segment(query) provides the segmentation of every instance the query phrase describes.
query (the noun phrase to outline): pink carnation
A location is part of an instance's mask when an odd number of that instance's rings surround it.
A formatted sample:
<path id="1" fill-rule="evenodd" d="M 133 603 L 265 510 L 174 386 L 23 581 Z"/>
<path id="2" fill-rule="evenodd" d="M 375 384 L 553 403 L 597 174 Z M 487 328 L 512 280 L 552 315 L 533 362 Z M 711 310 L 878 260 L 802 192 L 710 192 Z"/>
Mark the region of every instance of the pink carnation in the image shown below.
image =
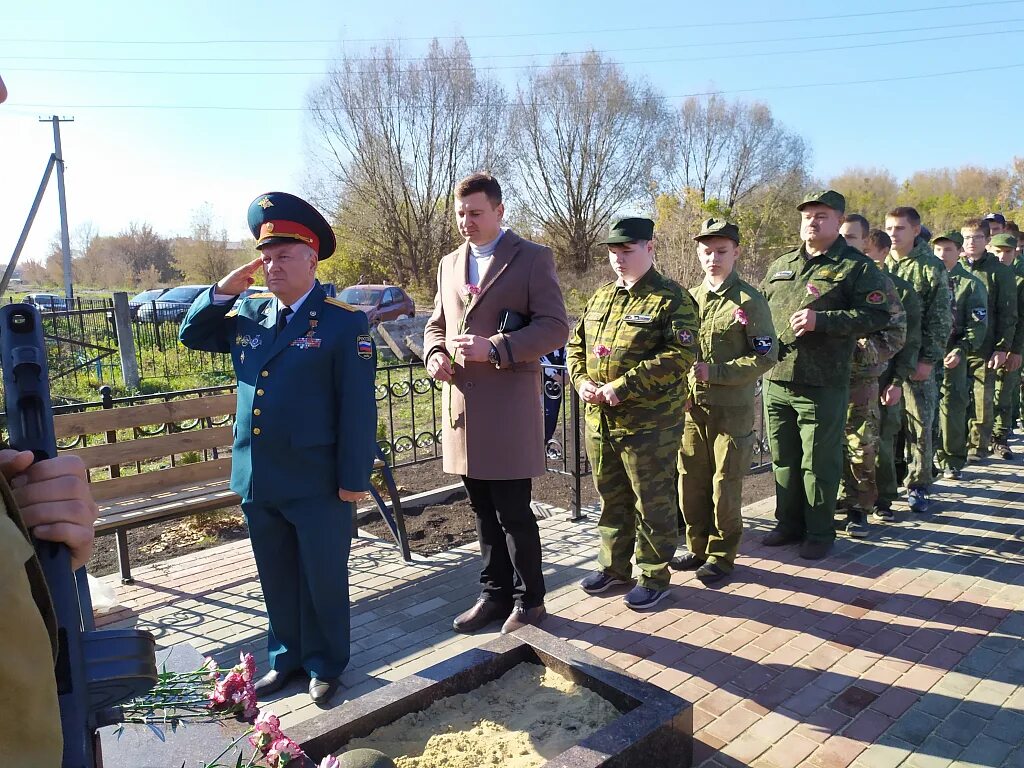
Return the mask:
<path id="1" fill-rule="evenodd" d="M 807 293 L 815 297 L 815 298 L 820 297 L 820 290 L 814 285 L 808 282 L 807 287 Z"/>
<path id="2" fill-rule="evenodd" d="M 286 766 L 295 759 L 305 756 L 299 745 L 287 737 L 283 736 L 273 742 L 267 755 L 271 768 L 277 768 L 280 766 Z"/>
<path id="3" fill-rule="evenodd" d="M 210 681 L 216 680 L 219 674 L 219 667 L 217 663 L 213 658 L 205 657 L 203 666 L 200 668 L 207 671 L 207 674 L 203 678 Z"/>
<path id="4" fill-rule="evenodd" d="M 256 663 L 251 653 L 241 653 L 239 667 L 235 667 L 242 673 L 243 679 L 247 682 L 251 682 L 255 678 L 256 668 Z"/>
<path id="5" fill-rule="evenodd" d="M 271 736 L 271 741 L 275 741 L 284 735 L 280 727 L 280 720 L 276 715 L 271 712 L 262 712 L 255 721 L 254 728 L 257 732 Z"/>
<path id="6" fill-rule="evenodd" d="M 748 318 L 745 312 L 742 308 L 737 308 L 733 314 L 734 320 L 744 326 L 748 324 Z"/>
<path id="7" fill-rule="evenodd" d="M 465 298 L 479 295 L 480 291 L 480 287 L 477 285 L 468 283 L 463 286 L 462 293 Z"/>
<path id="8" fill-rule="evenodd" d="M 340 762 L 337 757 L 333 755 L 325 756 L 319 765 L 318 768 L 340 768 Z"/>
<path id="9" fill-rule="evenodd" d="M 593 352 L 596 357 L 601 358 L 607 357 L 611 355 L 612 350 L 604 344 L 598 344 L 594 346 Z"/>

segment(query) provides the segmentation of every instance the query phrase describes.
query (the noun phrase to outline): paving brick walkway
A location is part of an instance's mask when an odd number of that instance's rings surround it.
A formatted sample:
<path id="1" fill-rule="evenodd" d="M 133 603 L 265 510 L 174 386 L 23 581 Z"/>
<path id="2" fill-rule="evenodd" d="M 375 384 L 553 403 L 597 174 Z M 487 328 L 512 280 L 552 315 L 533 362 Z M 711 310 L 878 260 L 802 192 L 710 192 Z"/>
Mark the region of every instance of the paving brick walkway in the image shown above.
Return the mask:
<path id="1" fill-rule="evenodd" d="M 550 509 L 541 524 L 549 589 L 547 630 L 695 703 L 696 765 L 752 768 L 930 766 L 1024 766 L 1024 475 L 1019 464 L 991 461 L 970 469 L 962 485 L 939 484 L 935 513 L 914 517 L 898 504 L 898 523 L 873 527 L 869 541 L 840 540 L 831 558 L 814 564 L 799 560 L 793 548 L 761 548 L 759 537 L 772 526 L 773 500 L 764 500 L 745 509 L 747 532 L 734 577 L 721 587 L 705 588 L 689 573 L 673 575 L 673 596 L 647 615 L 626 610 L 619 595 L 587 597 L 574 584 L 591 569 L 597 541 L 593 520 L 573 524 L 563 510 Z M 465 547 L 407 565 L 388 542 L 363 538 L 352 549 L 353 658 L 341 681 L 351 698 L 417 671 L 495 636 L 458 636 L 449 629 L 453 617 L 471 603 L 478 589 L 476 547 Z M 254 651 L 261 665 L 265 663 L 265 621 L 259 584 L 247 540 L 137 569 L 135 586 L 117 588 L 126 609 L 103 620 L 106 625 L 143 627 L 155 633 L 161 646 L 182 641 L 231 664 L 241 648 Z M 297 683 L 270 705 L 288 726 L 319 713 Z"/>

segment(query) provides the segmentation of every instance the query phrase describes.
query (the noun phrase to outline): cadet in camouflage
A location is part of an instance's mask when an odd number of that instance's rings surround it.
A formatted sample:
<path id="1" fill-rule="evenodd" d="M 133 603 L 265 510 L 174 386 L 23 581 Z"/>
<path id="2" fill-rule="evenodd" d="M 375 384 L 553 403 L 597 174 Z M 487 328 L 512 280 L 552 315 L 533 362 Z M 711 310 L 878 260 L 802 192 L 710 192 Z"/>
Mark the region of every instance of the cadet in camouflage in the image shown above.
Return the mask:
<path id="1" fill-rule="evenodd" d="M 762 284 L 780 340 L 780 362 L 767 374 L 766 399 L 769 437 L 776 483 L 776 529 L 763 540 L 770 547 L 802 540 L 801 556 L 812 560 L 826 556 L 835 537 L 833 518 L 843 467 L 843 441 L 853 349 L 857 338 L 885 327 L 890 321 L 882 275 L 875 265 L 859 251 L 847 245 L 838 231 L 846 200 L 836 191 L 829 190 L 809 195 L 800 205 L 802 246 L 772 263 Z"/>
<path id="2" fill-rule="evenodd" d="M 738 276 L 734 268 L 741 252 L 739 228 L 726 220 L 712 218 L 705 221 L 696 239 L 698 257 L 706 278 L 691 292 L 697 305 L 699 322 L 699 355 L 688 377 L 688 412 L 679 453 L 679 499 L 686 525 L 687 552 L 671 561 L 672 568 L 696 571 L 696 576 L 707 584 L 722 578 L 732 571 L 742 533 L 742 483 L 751 463 L 754 440 L 753 428 L 756 380 L 777 362 L 778 343 L 765 297 Z"/>
<path id="3" fill-rule="evenodd" d="M 994 398 L 993 451 L 1005 460 L 1011 460 L 1013 456 L 1008 444 L 1014 426 L 1015 414 L 1019 407 L 1022 355 L 1024 351 L 1024 323 L 1018 320 L 1013 340 L 1003 368 L 997 371 Z M 1014 271 L 1015 277 L 1018 318 L 1024 313 L 1024 271 L 1018 268 L 1016 258 L 1017 239 L 1009 234 L 999 234 L 992 237 L 989 244 L 989 250 L 998 257 L 1000 263 Z"/>
<path id="4" fill-rule="evenodd" d="M 652 607 L 664 597 L 670 580 L 668 565 L 678 539 L 675 465 L 683 429 L 686 375 L 696 356 L 698 323 L 693 299 L 680 285 L 661 275 L 653 265 L 653 222 L 648 219 L 628 218 L 613 222 L 608 239 L 610 263 L 620 278 L 599 288 L 588 303 L 569 340 L 566 351 L 572 383 L 585 403 L 586 441 L 597 491 L 601 497 L 599 571 L 583 580 L 580 587 L 593 594 L 631 580 L 630 556 L 634 554 L 640 574 L 638 585 L 626 597 L 627 606 L 638 610 Z"/>
<path id="5" fill-rule="evenodd" d="M 952 330 L 947 346 L 944 360 L 939 413 L 939 442 L 936 452 L 936 462 L 947 479 L 959 480 L 967 458 L 967 410 L 969 402 L 968 371 L 968 357 L 979 352 L 984 341 L 988 325 L 988 298 L 984 283 L 970 274 L 959 261 L 964 238 L 959 231 L 952 231 L 935 237 L 932 241 L 934 252 L 946 267 L 952 298 Z"/>

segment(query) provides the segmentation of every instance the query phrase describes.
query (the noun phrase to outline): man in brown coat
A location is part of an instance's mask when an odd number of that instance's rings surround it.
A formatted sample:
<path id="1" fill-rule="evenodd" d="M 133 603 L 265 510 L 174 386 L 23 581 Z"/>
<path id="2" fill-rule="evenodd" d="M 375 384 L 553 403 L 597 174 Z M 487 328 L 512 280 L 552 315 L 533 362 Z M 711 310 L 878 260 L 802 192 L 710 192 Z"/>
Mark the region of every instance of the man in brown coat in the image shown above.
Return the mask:
<path id="1" fill-rule="evenodd" d="M 476 173 L 461 181 L 455 189 L 457 225 L 467 242 L 440 260 L 434 309 L 425 329 L 426 370 L 434 379 L 444 382 L 442 427 L 443 471 L 461 476 L 476 518 L 483 565 L 480 579 L 483 591 L 475 605 L 454 620 L 455 631 L 473 633 L 497 620 L 504 620 L 503 634 L 545 617 L 540 537 L 531 508 L 531 479 L 545 473 L 540 357 L 565 344 L 569 328 L 551 251 L 500 227 L 504 211 L 500 184 L 490 174 Z"/>

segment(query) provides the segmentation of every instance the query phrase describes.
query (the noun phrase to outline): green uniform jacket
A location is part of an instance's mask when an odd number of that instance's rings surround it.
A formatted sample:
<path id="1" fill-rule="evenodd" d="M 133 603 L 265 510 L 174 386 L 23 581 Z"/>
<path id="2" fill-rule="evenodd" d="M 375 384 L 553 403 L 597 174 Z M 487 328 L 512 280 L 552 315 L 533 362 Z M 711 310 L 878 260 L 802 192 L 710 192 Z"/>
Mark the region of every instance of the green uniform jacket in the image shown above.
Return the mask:
<path id="1" fill-rule="evenodd" d="M 921 344 L 918 353 L 918 362 L 941 365 L 952 326 L 951 297 L 944 264 L 935 256 L 926 242 L 921 242 L 904 258 L 898 259 L 891 252 L 884 262 L 886 270 L 903 278 L 912 284 L 922 300 Z"/>
<path id="2" fill-rule="evenodd" d="M 697 306 L 699 322 L 699 360 L 709 364 L 708 382 L 696 382 L 691 368 L 689 375 L 689 394 L 694 403 L 713 405 L 754 405 L 756 380 L 777 363 L 778 343 L 767 302 L 759 292 L 732 272 L 718 290 L 712 290 L 705 281 L 690 291 Z"/>
<path id="3" fill-rule="evenodd" d="M 906 340 L 904 346 L 891 360 L 887 372 L 882 377 L 882 385 L 893 383 L 901 386 L 916 369 L 918 352 L 920 348 L 922 313 L 922 303 L 920 297 L 909 282 L 894 274 L 885 275 L 892 281 L 905 311 L 907 320 Z"/>
<path id="4" fill-rule="evenodd" d="M 1024 314 L 1024 273 L 1018 261 L 1009 269 L 1013 270 L 1016 286 L 1017 311 L 1018 321 L 1016 324 L 1014 336 L 1011 345 L 1010 351 L 1017 354 L 1024 354 L 1024 323 L 1020 319 Z"/>
<path id="5" fill-rule="evenodd" d="M 899 295 L 891 278 L 883 273 L 888 310 L 890 315 L 890 322 L 882 329 L 859 339 L 854 349 L 851 372 L 851 382 L 877 378 L 885 371 L 888 362 L 905 347 L 907 333 L 907 315 Z"/>
<path id="6" fill-rule="evenodd" d="M 779 331 L 779 363 L 766 375 L 770 380 L 817 386 L 846 387 L 849 381 L 853 349 L 857 338 L 883 328 L 890 320 L 881 273 L 873 262 L 857 250 L 847 245 L 841 235 L 824 254 L 809 257 L 804 246 L 783 255 L 770 266 L 761 287 L 769 303 L 774 325 Z M 790 316 L 803 308 L 816 311 L 816 329 L 797 338 L 790 327 Z"/>
<path id="7" fill-rule="evenodd" d="M 969 273 L 980 280 L 985 286 L 988 298 L 987 329 L 983 343 L 976 354 L 981 357 L 989 357 L 995 351 L 1010 352 L 1013 344 L 1018 318 L 1015 281 L 1012 269 L 1002 264 L 996 256 L 987 252 L 974 262 L 964 259 L 962 263 Z"/>
<path id="8" fill-rule="evenodd" d="M 972 275 L 958 261 L 948 273 L 949 283 L 953 299 L 952 313 L 953 317 L 952 331 L 947 348 L 947 353 L 958 351 L 962 358 L 980 353 L 988 327 L 988 300 L 987 291 L 983 282 Z"/>
<path id="9" fill-rule="evenodd" d="M 690 294 L 677 283 L 663 276 L 653 267 L 628 289 L 613 282 L 600 287 L 588 303 L 567 344 L 567 358 L 571 379 L 576 391 L 586 379 L 599 385 L 610 383 L 621 402 L 617 405 L 586 404 L 586 418 L 589 426 L 609 436 L 621 436 L 666 428 L 678 429 L 683 424 L 686 374 L 696 357 L 698 324 L 695 305 Z"/>

